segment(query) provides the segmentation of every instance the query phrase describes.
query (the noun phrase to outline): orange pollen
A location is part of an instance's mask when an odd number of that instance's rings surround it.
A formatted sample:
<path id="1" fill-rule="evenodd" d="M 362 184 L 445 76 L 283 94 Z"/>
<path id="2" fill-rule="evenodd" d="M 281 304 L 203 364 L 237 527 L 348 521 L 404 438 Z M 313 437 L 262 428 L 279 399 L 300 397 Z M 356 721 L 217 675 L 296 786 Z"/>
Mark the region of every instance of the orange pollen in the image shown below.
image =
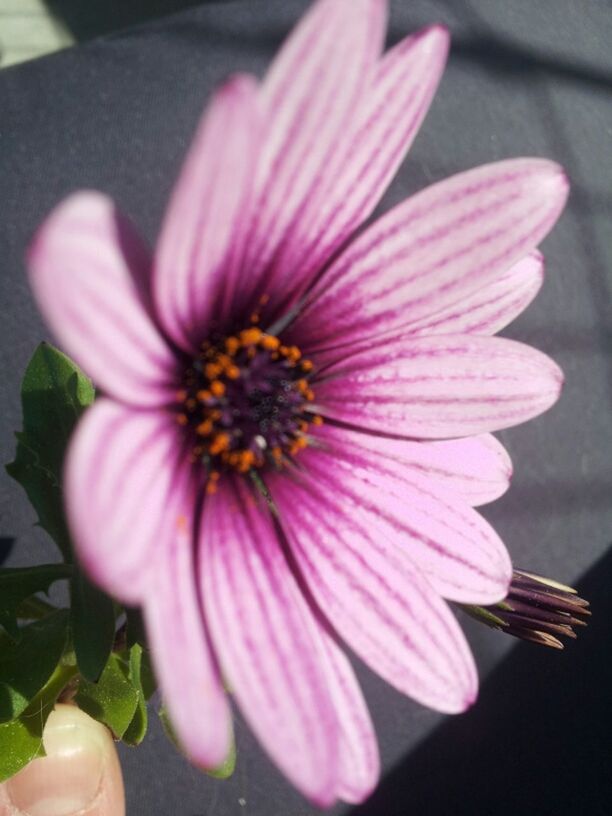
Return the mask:
<path id="1" fill-rule="evenodd" d="M 225 346 L 228 353 L 233 357 L 240 347 L 240 339 L 231 336 L 225 339 Z"/>
<path id="2" fill-rule="evenodd" d="M 241 344 L 244 346 L 248 346 L 257 344 L 260 340 L 262 336 L 261 330 L 255 327 L 251 327 L 253 328 L 246 329 L 240 332 L 239 336 Z"/>
<path id="3" fill-rule="evenodd" d="M 226 386 L 222 381 L 218 380 L 213 380 L 210 385 L 210 389 L 212 393 L 215 397 L 220 397 L 224 395 L 226 391 Z"/>
<path id="4" fill-rule="evenodd" d="M 289 347 L 287 356 L 290 361 L 297 363 L 301 357 L 301 353 L 300 349 L 296 346 Z"/>
<path id="5" fill-rule="evenodd" d="M 205 376 L 210 380 L 213 380 L 217 377 L 222 373 L 222 367 L 217 363 L 207 363 L 204 369 Z"/>
<path id="6" fill-rule="evenodd" d="M 278 349 L 280 345 L 280 341 L 277 337 L 270 335 L 264 335 L 260 341 L 260 345 L 264 348 L 268 350 L 274 351 Z"/>
<path id="7" fill-rule="evenodd" d="M 189 426 L 191 437 L 190 460 L 194 463 L 201 462 L 206 476 L 206 489 L 209 494 L 216 492 L 219 480 L 227 471 L 242 474 L 264 467 L 280 468 L 309 444 L 309 429 L 323 424 L 323 418 L 313 412 L 311 402 L 316 398 L 309 379 L 315 364 L 304 358 L 296 345 L 283 345 L 277 336 L 265 332 L 257 326 L 251 325 L 232 336 L 202 344 L 198 357 L 186 371 L 180 389 L 174 394 L 178 403 L 176 421 L 182 426 Z M 264 306 L 257 305 L 251 317 L 252 322 L 257 322 Z M 267 296 L 261 299 L 261 304 L 267 303 Z"/>
<path id="8" fill-rule="evenodd" d="M 230 438 L 228 434 L 223 432 L 216 434 L 211 443 L 209 450 L 212 455 L 216 455 L 224 451 L 227 451 L 230 445 Z"/>

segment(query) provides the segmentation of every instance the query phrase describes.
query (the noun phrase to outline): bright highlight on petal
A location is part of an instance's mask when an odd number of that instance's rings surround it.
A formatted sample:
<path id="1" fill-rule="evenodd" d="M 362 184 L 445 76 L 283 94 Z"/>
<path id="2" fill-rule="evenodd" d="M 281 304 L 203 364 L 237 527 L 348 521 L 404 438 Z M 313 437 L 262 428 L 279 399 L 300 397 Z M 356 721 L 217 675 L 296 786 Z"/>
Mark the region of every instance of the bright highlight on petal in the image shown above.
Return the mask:
<path id="1" fill-rule="evenodd" d="M 317 805 L 362 801 L 376 785 L 380 763 L 372 721 L 342 643 L 397 689 L 442 712 L 463 712 L 477 697 L 477 675 L 467 642 L 446 600 L 480 611 L 506 598 L 513 571 L 507 550 L 491 526 L 473 508 L 503 495 L 513 472 L 507 452 L 489 433 L 524 422 L 553 405 L 563 377 L 553 360 L 523 344 L 492 337 L 527 307 L 543 282 L 543 259 L 536 247 L 554 225 L 568 196 L 562 168 L 544 159 L 517 158 L 469 170 L 421 191 L 363 230 L 426 115 L 446 62 L 449 35 L 440 25 L 425 29 L 382 56 L 387 0 L 316 0 L 260 83 L 245 75 L 232 78 L 215 94 L 195 136 L 168 206 L 153 260 L 109 199 L 99 193 L 79 192 L 60 204 L 38 231 L 27 258 L 32 288 L 41 310 L 65 349 L 92 376 L 102 395 L 84 417 L 67 453 L 65 486 L 68 518 L 76 552 L 95 581 L 125 603 L 142 606 L 156 673 L 179 742 L 194 762 L 208 768 L 222 764 L 230 743 L 230 709 L 221 676 L 267 754 L 298 789 Z M 505 625 L 542 640 L 542 624 L 566 627 L 567 599 L 555 596 L 553 612 L 524 609 L 522 585 L 511 589 L 514 606 Z"/>

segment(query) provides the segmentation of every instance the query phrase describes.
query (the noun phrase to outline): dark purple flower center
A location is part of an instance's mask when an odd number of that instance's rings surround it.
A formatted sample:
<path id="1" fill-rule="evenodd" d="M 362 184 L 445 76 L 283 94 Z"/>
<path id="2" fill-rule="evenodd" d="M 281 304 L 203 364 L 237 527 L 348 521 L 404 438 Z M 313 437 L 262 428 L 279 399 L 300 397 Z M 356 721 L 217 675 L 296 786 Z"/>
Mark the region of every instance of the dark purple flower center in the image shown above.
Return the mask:
<path id="1" fill-rule="evenodd" d="M 311 410 L 314 393 L 309 382 L 313 367 L 312 362 L 303 359 L 297 346 L 284 346 L 277 337 L 265 333 L 255 326 L 215 343 L 203 342 L 199 355 L 185 373 L 181 390 L 177 394 L 178 409 L 177 420 L 193 438 L 192 460 L 203 462 L 209 477 L 209 490 L 213 488 L 222 471 L 230 469 L 243 473 L 269 465 L 278 468 L 308 444 L 307 431 L 310 424 L 321 424 L 322 419 Z"/>

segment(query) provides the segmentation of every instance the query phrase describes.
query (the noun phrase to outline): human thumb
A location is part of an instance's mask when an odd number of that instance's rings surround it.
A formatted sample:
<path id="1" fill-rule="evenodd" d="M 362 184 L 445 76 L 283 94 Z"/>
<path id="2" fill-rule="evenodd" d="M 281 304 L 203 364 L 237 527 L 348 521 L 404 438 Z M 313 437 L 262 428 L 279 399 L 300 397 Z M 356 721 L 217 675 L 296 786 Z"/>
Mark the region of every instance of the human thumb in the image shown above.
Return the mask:
<path id="1" fill-rule="evenodd" d="M 0 787 L 0 816 L 87 816 L 125 816 L 124 790 L 120 766 L 112 737 L 106 728 L 73 705 L 58 704 L 48 718 L 43 734 L 43 742 L 46 756 L 34 760 Z"/>

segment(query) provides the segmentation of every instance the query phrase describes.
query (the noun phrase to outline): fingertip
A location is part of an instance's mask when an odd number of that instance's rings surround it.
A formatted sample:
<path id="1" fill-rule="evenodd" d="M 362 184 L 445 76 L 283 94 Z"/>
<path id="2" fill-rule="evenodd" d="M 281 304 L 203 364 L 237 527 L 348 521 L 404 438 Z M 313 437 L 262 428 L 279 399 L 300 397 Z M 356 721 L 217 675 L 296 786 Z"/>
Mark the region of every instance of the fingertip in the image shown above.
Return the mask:
<path id="1" fill-rule="evenodd" d="M 111 816 L 125 816 L 124 788 L 119 761 L 113 740 L 107 728 L 73 705 L 58 704 L 49 717 L 43 733 L 43 740 L 46 756 L 34 760 L 6 783 L 5 790 L 10 816 Z"/>

